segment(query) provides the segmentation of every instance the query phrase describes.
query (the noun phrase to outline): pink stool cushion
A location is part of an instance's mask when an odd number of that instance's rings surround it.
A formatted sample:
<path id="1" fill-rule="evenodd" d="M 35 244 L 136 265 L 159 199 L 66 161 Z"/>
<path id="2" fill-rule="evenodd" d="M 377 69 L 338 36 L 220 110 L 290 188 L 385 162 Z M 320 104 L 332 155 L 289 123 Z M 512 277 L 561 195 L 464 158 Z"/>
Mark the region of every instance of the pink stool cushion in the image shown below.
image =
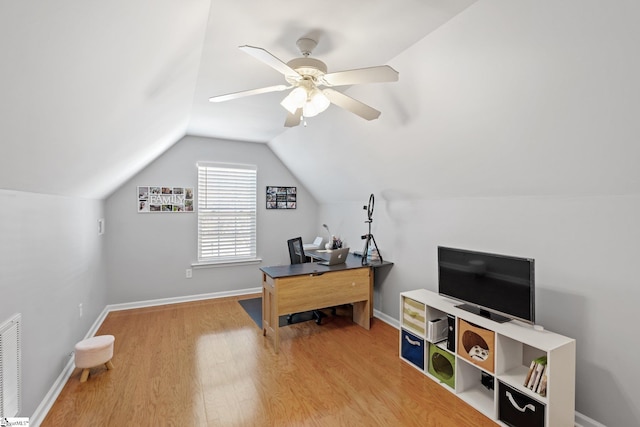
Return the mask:
<path id="1" fill-rule="evenodd" d="M 75 365 L 79 368 L 90 368 L 104 364 L 112 359 L 113 355 L 113 349 L 115 337 L 111 335 L 104 335 L 100 336 L 96 336 L 82 341 L 76 344 L 75 349 Z"/>

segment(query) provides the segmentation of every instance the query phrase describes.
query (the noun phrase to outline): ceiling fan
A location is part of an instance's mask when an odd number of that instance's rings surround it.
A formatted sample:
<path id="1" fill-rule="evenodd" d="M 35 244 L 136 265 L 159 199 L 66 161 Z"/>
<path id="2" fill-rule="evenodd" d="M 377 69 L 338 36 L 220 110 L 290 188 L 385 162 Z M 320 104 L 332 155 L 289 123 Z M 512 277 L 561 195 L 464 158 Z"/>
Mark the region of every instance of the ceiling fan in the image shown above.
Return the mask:
<path id="1" fill-rule="evenodd" d="M 211 97 L 209 102 L 221 102 L 248 96 L 292 89 L 281 103 L 288 113 L 285 123 L 285 127 L 293 127 L 299 125 L 305 118 L 314 116 L 325 110 L 332 103 L 357 115 L 367 120 L 377 119 L 381 112 L 332 88 L 333 87 L 368 83 L 389 82 L 398 81 L 398 72 L 391 67 L 386 65 L 328 73 L 326 64 L 318 59 L 308 57 L 317 45 L 317 41 L 308 37 L 298 38 L 297 44 L 302 56 L 285 63 L 264 49 L 246 45 L 238 47 L 239 49 L 268 65 L 284 75 L 287 84 L 283 84 Z"/>

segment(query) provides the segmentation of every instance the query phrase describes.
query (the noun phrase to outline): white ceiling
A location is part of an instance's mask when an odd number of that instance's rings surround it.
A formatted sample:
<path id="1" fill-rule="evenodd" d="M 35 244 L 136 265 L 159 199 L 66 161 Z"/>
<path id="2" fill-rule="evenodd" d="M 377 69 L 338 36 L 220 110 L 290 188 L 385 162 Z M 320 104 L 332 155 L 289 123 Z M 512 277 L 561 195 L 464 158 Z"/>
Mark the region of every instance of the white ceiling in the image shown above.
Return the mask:
<path id="1" fill-rule="evenodd" d="M 240 45 L 250 45 L 264 48 L 284 62 L 301 56 L 296 44 L 297 39 L 304 36 L 318 40 L 318 45 L 311 56 L 322 60 L 329 66 L 329 72 L 382 65 L 450 19 L 474 1 L 468 0 L 389 0 L 359 1 L 329 0 L 320 3 L 305 1 L 293 2 L 286 0 L 268 1 L 268 8 L 253 0 L 231 1 L 221 9 L 217 5 L 211 8 L 194 100 L 187 133 L 260 142 L 267 142 L 286 130 L 283 125 L 287 113 L 279 104 L 286 94 L 280 92 L 253 96 L 224 103 L 210 103 L 207 99 L 211 96 L 286 83 L 281 74 L 238 49 Z"/>
<path id="2" fill-rule="evenodd" d="M 31 1 L 7 0 L 0 3 L 0 49 L 4 61 L 0 73 L 2 99 L 0 103 L 0 188 L 4 189 L 95 198 L 105 197 L 186 134 L 262 142 L 267 142 L 287 130 L 283 126 L 285 111 L 279 104 L 283 93 L 265 94 L 218 104 L 208 103 L 210 96 L 283 83 L 282 75 L 236 48 L 245 44 L 263 47 L 285 62 L 299 55 L 295 42 L 302 35 L 318 37 L 319 44 L 312 55 L 326 62 L 330 72 L 384 64 L 468 7 L 475 0 L 331 0 L 322 2 L 275 0 L 270 1 L 244 0 L 213 2 L 206 0 L 114 0 L 107 2 L 90 2 L 77 0 Z"/>

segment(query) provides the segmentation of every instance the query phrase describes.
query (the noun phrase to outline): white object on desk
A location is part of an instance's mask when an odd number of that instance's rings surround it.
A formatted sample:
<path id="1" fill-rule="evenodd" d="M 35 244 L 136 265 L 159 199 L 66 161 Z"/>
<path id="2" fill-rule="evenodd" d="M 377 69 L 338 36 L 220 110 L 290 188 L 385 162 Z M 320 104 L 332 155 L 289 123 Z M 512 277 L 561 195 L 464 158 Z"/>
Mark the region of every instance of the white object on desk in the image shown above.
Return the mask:
<path id="1" fill-rule="evenodd" d="M 313 243 L 309 243 L 303 244 L 303 249 L 306 250 L 315 250 L 320 249 L 320 245 L 322 244 L 322 237 L 318 236 L 317 236 L 314 241 Z"/>

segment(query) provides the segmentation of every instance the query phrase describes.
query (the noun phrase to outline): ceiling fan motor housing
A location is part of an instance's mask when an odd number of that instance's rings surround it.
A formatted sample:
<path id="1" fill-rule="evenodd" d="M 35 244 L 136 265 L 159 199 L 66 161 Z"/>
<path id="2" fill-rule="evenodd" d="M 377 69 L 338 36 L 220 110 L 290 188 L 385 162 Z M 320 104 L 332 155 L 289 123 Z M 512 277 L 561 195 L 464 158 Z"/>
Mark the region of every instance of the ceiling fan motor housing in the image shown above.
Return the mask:
<path id="1" fill-rule="evenodd" d="M 314 58 L 304 57 L 299 57 L 287 62 L 287 65 L 294 70 L 301 76 L 306 77 L 311 77 L 315 82 L 327 72 L 327 67 L 325 63 Z M 289 83 L 293 83 L 297 81 L 296 76 L 286 76 L 286 78 Z"/>
<path id="2" fill-rule="evenodd" d="M 308 37 L 302 37 L 297 40 L 296 44 L 300 51 L 303 56 L 309 56 L 317 45 L 317 41 Z"/>

